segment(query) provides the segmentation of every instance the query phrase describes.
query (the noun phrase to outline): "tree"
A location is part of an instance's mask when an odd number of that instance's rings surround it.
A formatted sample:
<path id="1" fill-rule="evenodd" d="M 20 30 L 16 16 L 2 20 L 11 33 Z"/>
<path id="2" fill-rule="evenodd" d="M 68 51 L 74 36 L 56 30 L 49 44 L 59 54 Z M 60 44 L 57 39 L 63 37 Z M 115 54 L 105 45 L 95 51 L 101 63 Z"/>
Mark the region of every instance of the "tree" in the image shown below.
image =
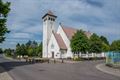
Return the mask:
<path id="1" fill-rule="evenodd" d="M 25 45 L 23 43 L 20 48 L 21 54 L 22 56 L 27 55 L 27 51 Z"/>
<path id="2" fill-rule="evenodd" d="M 110 50 L 116 52 L 120 52 L 120 40 L 116 40 L 114 41 L 113 41 L 110 47 Z"/>
<path id="3" fill-rule="evenodd" d="M 102 42 L 102 52 L 108 52 L 110 49 L 109 43 L 106 37 L 102 36 L 100 38 Z"/>
<path id="4" fill-rule="evenodd" d="M 42 41 L 38 46 L 36 50 L 37 55 L 36 53 L 36 55 L 42 57 Z"/>
<path id="5" fill-rule="evenodd" d="M 102 42 L 98 35 L 94 33 L 93 34 L 90 38 L 90 47 L 89 52 L 92 53 L 101 53 L 102 51 Z"/>
<path id="6" fill-rule="evenodd" d="M 16 45 L 16 53 L 17 55 L 21 55 L 21 47 L 19 43 Z"/>
<path id="7" fill-rule="evenodd" d="M 79 30 L 75 33 L 75 34 L 71 40 L 71 44 L 70 44 L 72 51 L 73 52 L 78 54 L 78 58 L 79 56 L 80 51 L 82 53 L 87 53 L 89 48 L 89 41 L 87 37 L 84 32 L 85 31 Z"/>
<path id="8" fill-rule="evenodd" d="M 105 44 L 109 45 L 109 43 L 106 37 L 102 36 L 100 38 Z"/>
<path id="9" fill-rule="evenodd" d="M 6 56 L 12 56 L 12 51 L 9 47 L 9 49 L 5 49 L 4 52 Z"/>
<path id="10" fill-rule="evenodd" d="M 106 44 L 103 42 L 102 45 L 102 52 L 108 52 L 110 50 L 110 46 Z"/>
<path id="11" fill-rule="evenodd" d="M 28 56 L 31 56 L 29 57 L 33 56 L 34 52 L 35 51 L 31 48 L 29 48 L 28 51 Z"/>
<path id="12" fill-rule="evenodd" d="M 32 47 L 37 47 L 37 45 L 38 45 L 36 41 L 33 41 L 32 43 Z"/>
<path id="13" fill-rule="evenodd" d="M 0 48 L 0 54 L 4 53 L 3 52 L 2 48 Z"/>
<path id="14" fill-rule="evenodd" d="M 33 42 L 29 40 L 26 44 L 27 49 L 29 46 L 30 48 L 30 46 L 32 43 Z"/>
<path id="15" fill-rule="evenodd" d="M 38 56 L 42 57 L 42 44 L 41 42 L 38 46 L 38 43 L 35 41 L 30 41 L 30 40 L 25 44 L 21 44 L 20 46 L 19 42 L 16 46 L 16 54 L 19 55 L 23 55 L 21 56 L 27 55 L 31 57 L 32 56 Z"/>
<path id="16" fill-rule="evenodd" d="M 6 2 L 5 4 L 2 0 L 0 0 L 0 43 L 2 43 L 5 39 L 5 34 L 9 32 L 9 30 L 8 30 L 6 25 L 7 19 L 8 14 L 10 10 L 10 2 Z"/>
<path id="17" fill-rule="evenodd" d="M 19 55 L 23 55 L 21 56 L 27 55 L 27 50 L 25 45 L 23 44 L 20 45 L 19 42 L 16 46 L 16 54 Z"/>

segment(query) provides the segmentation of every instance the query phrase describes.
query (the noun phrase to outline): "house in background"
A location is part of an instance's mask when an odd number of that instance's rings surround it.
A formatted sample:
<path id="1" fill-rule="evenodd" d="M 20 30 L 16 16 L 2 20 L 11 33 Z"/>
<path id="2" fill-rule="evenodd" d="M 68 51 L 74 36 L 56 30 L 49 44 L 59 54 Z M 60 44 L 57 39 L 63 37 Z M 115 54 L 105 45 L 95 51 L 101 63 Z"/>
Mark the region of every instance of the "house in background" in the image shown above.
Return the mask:
<path id="1" fill-rule="evenodd" d="M 55 23 L 57 16 L 53 14 L 54 13 L 50 11 L 47 13 L 42 17 L 43 21 L 43 58 L 73 58 L 73 54 L 71 50 L 70 44 L 70 40 L 71 40 L 73 35 L 76 33 L 77 29 L 72 28 L 67 26 L 65 26 L 61 24 L 59 24 L 59 26 L 56 32 L 55 29 Z M 87 31 L 84 33 L 88 36 L 86 37 L 89 37 L 93 34 L 88 31 Z"/>

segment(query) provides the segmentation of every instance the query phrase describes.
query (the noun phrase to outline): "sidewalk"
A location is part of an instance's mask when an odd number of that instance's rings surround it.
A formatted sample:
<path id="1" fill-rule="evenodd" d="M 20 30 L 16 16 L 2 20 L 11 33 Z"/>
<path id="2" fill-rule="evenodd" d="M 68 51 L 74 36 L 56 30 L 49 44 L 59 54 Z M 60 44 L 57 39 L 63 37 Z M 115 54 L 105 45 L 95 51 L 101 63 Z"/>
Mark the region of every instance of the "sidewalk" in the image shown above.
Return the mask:
<path id="1" fill-rule="evenodd" d="M 96 67 L 97 69 L 103 72 L 114 75 L 120 77 L 120 70 L 118 69 L 111 68 L 106 66 L 105 63 L 101 63 L 103 64 L 98 64 Z"/>
<path id="2" fill-rule="evenodd" d="M 3 69 L 0 65 L 0 80 L 13 80 L 9 75 L 4 69 L 4 67 Z"/>

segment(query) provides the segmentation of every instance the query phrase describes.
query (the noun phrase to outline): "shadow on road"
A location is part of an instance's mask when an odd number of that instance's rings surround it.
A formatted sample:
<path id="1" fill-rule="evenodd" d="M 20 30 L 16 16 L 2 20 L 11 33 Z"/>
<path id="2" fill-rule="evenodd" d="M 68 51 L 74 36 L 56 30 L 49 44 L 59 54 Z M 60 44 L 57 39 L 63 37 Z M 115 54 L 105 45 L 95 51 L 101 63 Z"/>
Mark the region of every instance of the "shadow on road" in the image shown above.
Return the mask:
<path id="1" fill-rule="evenodd" d="M 31 65 L 33 63 L 28 63 L 24 61 L 10 61 L 6 62 L 0 62 L 0 66 L 4 68 L 6 70 L 0 69 L 0 73 L 2 73 L 6 71 L 6 72 L 10 71 L 10 70 L 15 68 L 16 67 L 28 65 Z"/>

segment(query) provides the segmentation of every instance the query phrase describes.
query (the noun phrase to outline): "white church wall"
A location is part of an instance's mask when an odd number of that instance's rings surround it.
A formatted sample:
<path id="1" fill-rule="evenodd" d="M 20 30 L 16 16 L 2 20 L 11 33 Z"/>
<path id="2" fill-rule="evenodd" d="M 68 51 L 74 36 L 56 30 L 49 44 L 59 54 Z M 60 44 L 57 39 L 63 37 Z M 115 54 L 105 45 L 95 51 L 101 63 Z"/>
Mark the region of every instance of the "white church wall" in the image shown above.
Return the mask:
<path id="1" fill-rule="evenodd" d="M 48 47 L 48 58 L 52 58 L 52 52 L 54 52 L 54 58 L 60 58 L 60 53 L 59 49 L 60 49 L 58 44 L 57 43 L 57 42 L 53 34 L 52 35 L 49 42 Z"/>
<path id="2" fill-rule="evenodd" d="M 57 31 L 58 34 L 60 34 L 63 40 L 66 45 L 67 49 L 67 53 L 65 55 L 64 53 L 64 58 L 71 57 L 72 59 L 73 55 L 71 51 L 70 45 L 70 41 L 65 33 L 62 28 L 60 24 Z"/>

